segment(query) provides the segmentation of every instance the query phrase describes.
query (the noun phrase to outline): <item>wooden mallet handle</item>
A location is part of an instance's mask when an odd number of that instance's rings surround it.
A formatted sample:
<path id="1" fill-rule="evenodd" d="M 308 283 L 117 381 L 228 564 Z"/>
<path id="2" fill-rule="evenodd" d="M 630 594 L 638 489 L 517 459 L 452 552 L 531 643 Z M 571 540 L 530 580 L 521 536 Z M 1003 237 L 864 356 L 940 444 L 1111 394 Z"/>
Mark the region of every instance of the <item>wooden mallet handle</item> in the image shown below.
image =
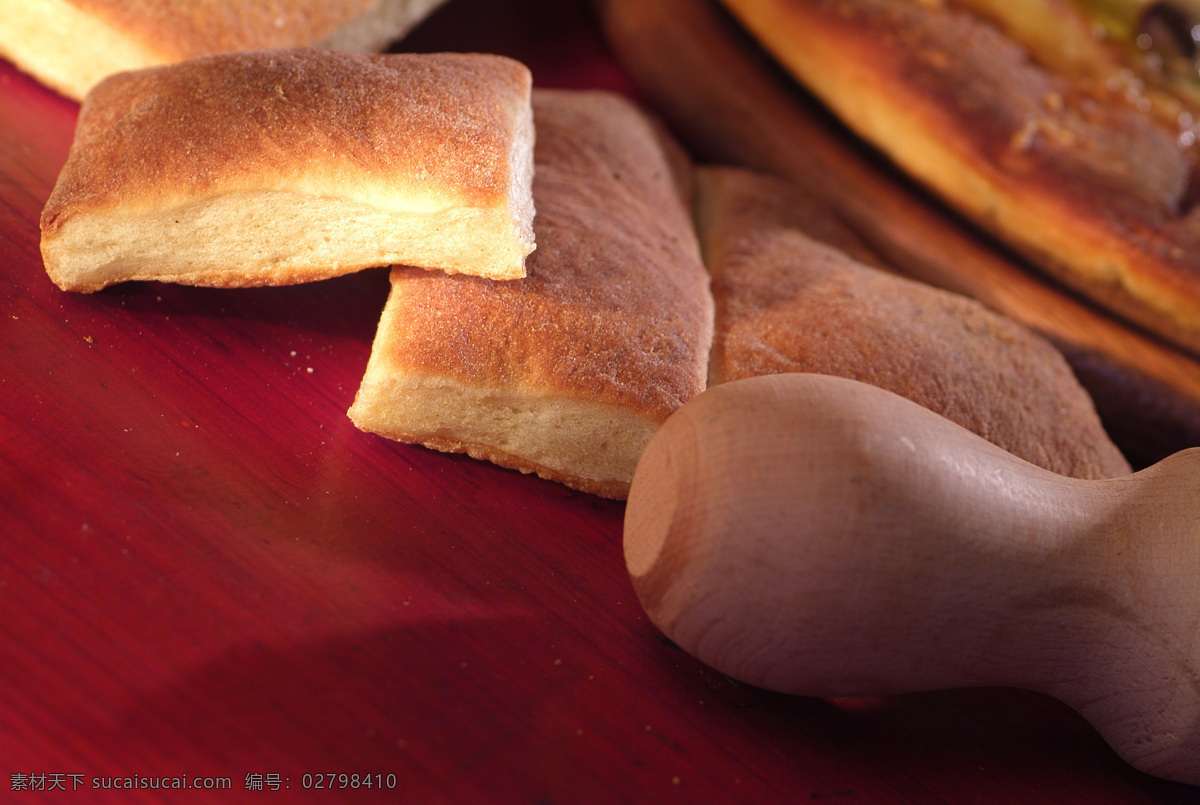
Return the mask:
<path id="1" fill-rule="evenodd" d="M 675 412 L 648 446 L 634 476 L 625 519 L 625 556 L 637 594 L 652 621 L 682 648 L 731 677 L 776 691 L 813 696 L 872 695 L 967 686 L 1015 686 L 1048 693 L 1078 710 L 1131 765 L 1158 776 L 1200 785 L 1200 450 L 1184 451 L 1130 477 L 1085 482 L 1040 470 L 931 412 L 894 394 L 853 381 L 818 375 L 776 375 L 716 386 Z"/>

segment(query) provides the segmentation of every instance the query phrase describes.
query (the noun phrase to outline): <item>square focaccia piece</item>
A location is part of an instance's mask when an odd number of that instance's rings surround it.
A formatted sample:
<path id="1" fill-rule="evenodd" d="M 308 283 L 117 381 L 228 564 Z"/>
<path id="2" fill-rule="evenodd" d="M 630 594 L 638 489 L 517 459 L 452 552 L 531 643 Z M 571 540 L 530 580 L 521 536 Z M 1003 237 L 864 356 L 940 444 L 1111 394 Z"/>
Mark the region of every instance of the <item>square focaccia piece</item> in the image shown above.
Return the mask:
<path id="1" fill-rule="evenodd" d="M 735 168 L 706 166 L 696 171 L 697 225 L 715 299 L 715 333 L 710 363 L 710 386 L 765 374 L 808 373 L 835 375 L 878 386 L 924 406 L 1031 463 L 1064 475 L 1093 479 L 1129 474 L 1131 467 L 1105 431 L 1090 398 L 1057 348 L 1033 332 L 970 299 L 859 262 L 870 256 L 826 207 L 782 179 Z"/>
<path id="2" fill-rule="evenodd" d="M 498 56 L 471 54 L 347 54 L 313 48 L 224 54 L 115 76 L 101 83 L 84 102 L 71 151 L 41 217 L 43 259 L 50 278 L 64 290 L 93 291 L 122 280 L 154 280 L 225 287 L 292 284 L 395 263 L 507 279 L 524 276 L 524 259 L 533 249 L 531 76 L 523 64 Z"/>
<path id="3" fill-rule="evenodd" d="M 471 455 L 606 497 L 624 499 L 643 447 L 669 414 L 703 389 L 712 330 L 712 300 L 688 210 L 681 196 L 680 161 L 668 158 L 668 141 L 632 103 L 605 92 L 535 91 L 533 112 L 538 130 L 534 189 L 538 246 L 525 279 L 505 283 L 396 268 L 365 376 L 349 415 L 358 427 L 393 439 Z"/>

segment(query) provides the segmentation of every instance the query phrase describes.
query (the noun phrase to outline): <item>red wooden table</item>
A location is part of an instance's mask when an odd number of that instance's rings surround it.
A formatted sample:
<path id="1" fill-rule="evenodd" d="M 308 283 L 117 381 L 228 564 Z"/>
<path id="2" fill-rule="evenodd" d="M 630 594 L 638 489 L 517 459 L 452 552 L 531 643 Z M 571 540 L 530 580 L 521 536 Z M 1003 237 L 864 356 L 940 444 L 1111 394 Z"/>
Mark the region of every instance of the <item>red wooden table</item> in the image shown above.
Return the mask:
<path id="1" fill-rule="evenodd" d="M 0 789 L 1 802 L 575 802 L 1158 803 L 1200 802 L 1200 790 L 1150 778 L 1125 767 L 1080 717 L 1048 698 L 1012 690 L 974 690 L 836 702 L 780 696 L 735 684 L 661 639 L 642 614 L 626 577 L 620 546 L 623 506 L 471 460 L 392 443 L 357 431 L 344 416 L 360 380 L 388 285 L 385 270 L 283 289 L 217 290 L 136 283 L 88 296 L 60 292 L 45 277 L 38 251 L 38 216 L 69 147 L 77 107 L 0 62 Z M 509 54 L 530 63 L 537 85 L 629 89 L 584 12 L 561 0 L 454 0 L 405 43 L 413 49 L 482 50 Z M 156 784 L 188 784 L 189 791 L 150 791 Z"/>

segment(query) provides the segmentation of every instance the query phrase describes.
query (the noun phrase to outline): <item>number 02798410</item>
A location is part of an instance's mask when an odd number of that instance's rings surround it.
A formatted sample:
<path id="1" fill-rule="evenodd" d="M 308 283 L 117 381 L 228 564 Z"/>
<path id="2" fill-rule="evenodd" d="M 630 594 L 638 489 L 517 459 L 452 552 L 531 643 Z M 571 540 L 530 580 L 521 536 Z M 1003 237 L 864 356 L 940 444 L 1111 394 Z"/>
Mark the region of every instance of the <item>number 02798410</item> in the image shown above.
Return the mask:
<path id="1" fill-rule="evenodd" d="M 306 773 L 301 776 L 301 784 L 304 789 L 324 790 L 367 789 L 375 788 L 390 789 L 395 789 L 397 785 L 397 779 L 395 773 L 377 773 L 371 774 L 349 773 Z"/>

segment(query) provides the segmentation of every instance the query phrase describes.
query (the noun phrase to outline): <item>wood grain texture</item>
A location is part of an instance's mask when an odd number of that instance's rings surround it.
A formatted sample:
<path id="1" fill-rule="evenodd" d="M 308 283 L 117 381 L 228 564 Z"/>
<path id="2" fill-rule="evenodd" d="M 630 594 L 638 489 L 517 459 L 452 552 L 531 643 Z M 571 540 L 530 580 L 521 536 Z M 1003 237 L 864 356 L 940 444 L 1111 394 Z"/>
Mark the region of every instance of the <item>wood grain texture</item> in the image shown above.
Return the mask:
<path id="1" fill-rule="evenodd" d="M 42 798 L 12 791 L 12 775 L 81 775 L 84 788 L 103 775 L 229 776 L 228 792 L 79 791 L 59 798 L 91 803 L 368 802 L 837 802 L 1152 803 L 1195 802 L 1196 791 L 1133 772 L 1074 714 L 1047 698 L 1003 689 L 840 701 L 780 696 L 731 682 L 662 640 L 638 608 L 621 555 L 622 506 L 471 460 L 398 445 L 356 431 L 344 417 L 363 370 L 388 283 L 382 270 L 294 288 L 231 291 L 134 284 L 85 297 L 56 290 L 38 259 L 36 221 L 69 145 L 77 107 L 0 63 L 0 638 L 0 801 Z M 555 0 L 455 0 L 413 36 L 411 48 L 497 51 L 527 61 L 539 86 L 630 86 L 577 6 Z M 397 791 L 303 791 L 303 773 L 396 773 Z M 245 790 L 247 774 L 280 774 L 288 793 Z"/>
<path id="2" fill-rule="evenodd" d="M 1194 493 L 1200 481 L 1200 450 L 1182 451 L 1137 474 L 1099 480 L 1072 478 L 1032 465 L 917 403 L 873 385 L 841 377 L 794 373 L 746 378 L 714 387 L 682 407 L 652 438 L 634 476 L 625 519 L 625 555 L 635 589 L 652 621 L 683 648 L 734 678 L 772 690 L 811 696 L 861 696 L 972 686 L 1015 686 L 1048 693 L 1082 713 L 1131 765 L 1158 776 L 1200 786 L 1200 588 L 1200 512 Z"/>

